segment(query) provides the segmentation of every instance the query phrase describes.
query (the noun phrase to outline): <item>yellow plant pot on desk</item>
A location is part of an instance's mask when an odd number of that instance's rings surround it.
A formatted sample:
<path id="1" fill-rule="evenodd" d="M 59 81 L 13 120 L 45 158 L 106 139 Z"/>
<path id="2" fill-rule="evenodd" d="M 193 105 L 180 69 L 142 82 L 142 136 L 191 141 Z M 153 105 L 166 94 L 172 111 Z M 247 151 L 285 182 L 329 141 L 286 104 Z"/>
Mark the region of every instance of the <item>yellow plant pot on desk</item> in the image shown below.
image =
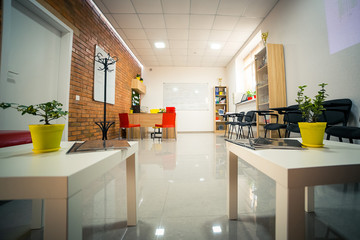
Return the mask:
<path id="1" fill-rule="evenodd" d="M 60 144 L 65 124 L 52 124 L 50 125 L 29 125 L 29 127 L 33 144 L 33 152 L 38 153 L 50 152 L 59 150 L 60 148 Z"/>
<path id="2" fill-rule="evenodd" d="M 299 126 L 302 139 L 302 144 L 306 147 L 322 147 L 323 145 L 323 140 L 326 126 L 327 122 L 299 122 L 298 124 Z"/>

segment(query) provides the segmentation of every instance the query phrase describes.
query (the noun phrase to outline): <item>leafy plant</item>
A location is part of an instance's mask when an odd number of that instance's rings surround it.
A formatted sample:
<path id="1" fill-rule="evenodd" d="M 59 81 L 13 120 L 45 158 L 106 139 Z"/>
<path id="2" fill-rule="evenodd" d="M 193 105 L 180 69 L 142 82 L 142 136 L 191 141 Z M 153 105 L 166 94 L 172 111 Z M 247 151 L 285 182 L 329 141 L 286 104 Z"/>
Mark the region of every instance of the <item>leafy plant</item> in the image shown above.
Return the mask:
<path id="1" fill-rule="evenodd" d="M 296 101 L 299 105 L 299 109 L 302 113 L 302 117 L 308 122 L 317 122 L 322 113 L 325 109 L 323 106 L 323 104 L 328 94 L 326 94 L 325 86 L 328 85 L 325 83 L 318 84 L 321 88 L 318 92 L 314 99 L 309 98 L 309 97 L 304 95 L 304 91 L 307 86 L 308 85 L 299 86 L 299 89 L 297 93 L 297 97 Z"/>
<path id="2" fill-rule="evenodd" d="M 68 113 L 67 111 L 63 111 L 61 107 L 64 105 L 60 103 L 55 100 L 52 100 L 54 101 L 39 104 L 26 106 L 15 103 L 3 103 L 5 102 L 0 103 L 0 107 L 4 109 L 11 108 L 13 108 L 20 112 L 21 112 L 22 115 L 27 114 L 33 115 L 41 117 L 40 122 L 45 122 L 44 125 L 49 125 L 51 121 L 67 115 Z"/>

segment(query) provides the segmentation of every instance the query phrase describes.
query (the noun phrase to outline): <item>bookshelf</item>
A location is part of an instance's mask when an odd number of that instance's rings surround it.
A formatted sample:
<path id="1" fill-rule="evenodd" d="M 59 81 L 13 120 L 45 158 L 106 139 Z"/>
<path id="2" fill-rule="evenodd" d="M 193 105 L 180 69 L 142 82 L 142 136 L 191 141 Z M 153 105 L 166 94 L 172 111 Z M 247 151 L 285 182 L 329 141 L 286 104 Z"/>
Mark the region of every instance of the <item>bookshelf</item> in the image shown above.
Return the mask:
<path id="1" fill-rule="evenodd" d="M 219 133 L 224 132 L 226 128 L 225 122 L 223 115 L 224 114 L 229 111 L 228 110 L 228 94 L 227 87 L 225 86 L 215 86 L 214 89 L 214 132 Z"/>
<path id="2" fill-rule="evenodd" d="M 286 91 L 285 80 L 284 59 L 283 44 L 267 44 L 266 47 L 259 51 L 255 56 L 256 82 L 256 94 L 257 92 L 256 104 L 257 110 L 269 110 L 269 108 L 282 107 L 286 107 Z M 257 132 L 259 137 L 264 135 L 264 130 L 263 126 L 265 125 L 264 118 L 257 116 Z M 278 137 L 278 133 L 275 131 L 270 131 L 270 137 Z M 282 116 L 279 116 L 279 122 L 283 122 Z M 269 121 L 275 122 L 275 117 Z"/>

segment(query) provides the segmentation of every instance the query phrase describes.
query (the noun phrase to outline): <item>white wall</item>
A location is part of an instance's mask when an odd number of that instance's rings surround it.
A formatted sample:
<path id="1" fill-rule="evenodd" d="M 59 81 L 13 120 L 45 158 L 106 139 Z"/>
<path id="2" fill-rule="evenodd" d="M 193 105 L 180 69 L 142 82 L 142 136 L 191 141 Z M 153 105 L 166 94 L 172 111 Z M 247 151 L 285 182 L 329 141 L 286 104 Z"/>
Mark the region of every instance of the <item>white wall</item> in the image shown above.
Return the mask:
<path id="1" fill-rule="evenodd" d="M 345 98 L 349 98 L 353 101 L 352 114 L 350 121 L 350 125 L 359 125 L 360 99 L 359 88 L 360 78 L 360 44 L 355 45 L 333 54 L 329 53 L 328 37 L 324 1 L 304 0 L 280 0 L 275 7 L 259 27 L 254 33 L 260 30 L 264 32 L 269 32 L 268 43 L 279 43 L 284 45 L 287 98 L 288 105 L 295 104 L 296 93 L 299 85 L 308 85 L 306 92 L 307 95 L 313 97 L 316 93 L 318 89 L 318 84 L 323 82 L 328 83 L 327 90 L 329 95 L 328 99 Z M 233 70 L 228 68 L 227 75 L 230 86 L 236 79 Z M 229 67 L 233 64 L 235 57 Z"/>
<path id="2" fill-rule="evenodd" d="M 208 83 L 209 89 L 208 88 L 209 98 L 209 111 L 177 111 L 177 132 L 186 132 L 201 131 L 199 132 L 213 131 L 214 114 L 213 109 L 213 90 L 215 85 L 218 85 L 218 79 L 219 77 L 223 78 L 222 85 L 226 85 L 227 80 L 225 76 L 225 68 L 186 67 L 145 67 L 142 74 L 143 79 L 147 89 L 146 94 L 142 96 L 141 105 L 150 108 L 148 109 L 157 108 L 166 108 L 163 104 L 163 83 Z"/>

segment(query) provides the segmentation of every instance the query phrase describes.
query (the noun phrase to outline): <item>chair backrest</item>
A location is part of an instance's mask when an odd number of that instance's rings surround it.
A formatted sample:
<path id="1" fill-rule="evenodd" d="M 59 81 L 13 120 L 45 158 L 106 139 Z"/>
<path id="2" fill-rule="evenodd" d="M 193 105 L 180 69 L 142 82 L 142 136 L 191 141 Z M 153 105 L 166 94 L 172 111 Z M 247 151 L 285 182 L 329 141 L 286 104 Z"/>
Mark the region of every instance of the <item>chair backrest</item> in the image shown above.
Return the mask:
<path id="1" fill-rule="evenodd" d="M 244 118 L 245 114 L 245 112 L 239 112 L 241 113 L 237 113 L 236 116 L 236 121 L 238 122 L 242 122 Z"/>
<path id="2" fill-rule="evenodd" d="M 298 110 L 289 110 L 291 111 L 286 111 L 284 115 L 284 122 L 288 124 L 297 124 L 299 122 L 303 122 L 304 120 L 302 116 L 302 113 Z"/>
<path id="3" fill-rule="evenodd" d="M 245 115 L 244 117 L 246 118 L 244 119 L 245 121 L 246 122 L 250 123 L 254 121 L 255 117 L 255 112 L 253 111 L 248 111 Z"/>
<path id="4" fill-rule="evenodd" d="M 175 127 L 176 115 L 176 113 L 163 113 L 162 120 L 162 124 L 164 128 L 169 127 L 167 128 L 171 127 Z"/>
<path id="5" fill-rule="evenodd" d="M 320 118 L 319 121 L 326 122 L 330 125 L 343 124 L 341 125 L 346 126 L 351 112 L 352 102 L 350 99 L 333 99 L 335 100 L 331 100 L 325 101 L 323 105 L 326 110 Z"/>
<path id="6" fill-rule="evenodd" d="M 128 128 L 129 126 L 129 122 L 128 113 L 119 113 L 120 128 Z"/>
<path id="7" fill-rule="evenodd" d="M 166 112 L 169 113 L 175 113 L 176 109 L 175 107 L 166 107 Z"/>

